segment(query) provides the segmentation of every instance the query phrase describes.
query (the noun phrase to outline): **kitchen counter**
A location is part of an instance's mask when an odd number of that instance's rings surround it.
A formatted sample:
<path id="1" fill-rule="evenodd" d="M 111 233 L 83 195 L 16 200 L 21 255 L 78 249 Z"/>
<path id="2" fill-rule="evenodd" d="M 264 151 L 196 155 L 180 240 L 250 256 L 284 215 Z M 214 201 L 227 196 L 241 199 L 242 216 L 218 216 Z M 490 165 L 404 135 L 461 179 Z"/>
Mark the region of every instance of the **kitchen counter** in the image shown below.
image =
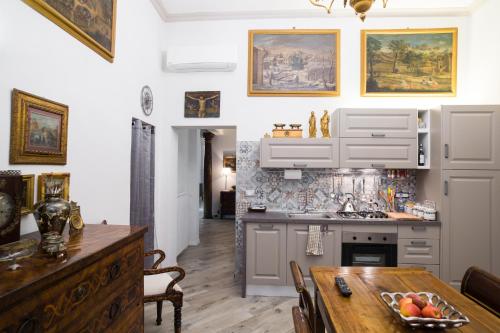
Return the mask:
<path id="1" fill-rule="evenodd" d="M 425 221 L 403 220 L 398 220 L 389 218 L 379 219 L 354 219 L 330 218 L 297 217 L 291 218 L 289 217 L 287 212 L 270 211 L 263 213 L 258 213 L 254 212 L 245 214 L 241 219 L 244 223 L 279 223 L 324 224 L 355 225 L 403 225 L 416 226 L 414 225 L 423 226 L 441 226 L 441 221 Z M 335 213 L 331 214 L 335 216 Z"/>

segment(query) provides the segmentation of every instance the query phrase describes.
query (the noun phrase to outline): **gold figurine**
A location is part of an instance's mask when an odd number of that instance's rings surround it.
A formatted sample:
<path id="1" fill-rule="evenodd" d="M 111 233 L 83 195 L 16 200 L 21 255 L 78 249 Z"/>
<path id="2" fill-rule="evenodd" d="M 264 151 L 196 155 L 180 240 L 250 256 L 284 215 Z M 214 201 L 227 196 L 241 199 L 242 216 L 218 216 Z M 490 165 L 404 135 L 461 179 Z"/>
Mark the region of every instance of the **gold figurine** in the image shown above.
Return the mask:
<path id="1" fill-rule="evenodd" d="M 324 114 L 321 118 L 320 122 L 321 126 L 322 136 L 324 138 L 331 138 L 330 132 L 329 129 L 330 117 L 327 110 L 326 111 L 325 109 Z"/>
<path id="2" fill-rule="evenodd" d="M 311 115 L 309 119 L 309 137 L 312 138 L 316 138 L 317 133 L 316 124 L 316 118 L 314 112 L 315 111 L 311 111 Z"/>

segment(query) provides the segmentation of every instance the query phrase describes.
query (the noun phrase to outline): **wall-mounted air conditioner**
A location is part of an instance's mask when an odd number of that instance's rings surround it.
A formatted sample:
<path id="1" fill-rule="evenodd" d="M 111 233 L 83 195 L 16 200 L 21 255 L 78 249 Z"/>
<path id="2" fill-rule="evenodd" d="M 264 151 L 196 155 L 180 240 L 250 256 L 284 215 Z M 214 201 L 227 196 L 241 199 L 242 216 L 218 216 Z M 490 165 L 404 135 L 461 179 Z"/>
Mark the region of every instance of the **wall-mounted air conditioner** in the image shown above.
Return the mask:
<path id="1" fill-rule="evenodd" d="M 229 45 L 216 45 L 202 46 L 175 46 L 168 48 L 163 57 L 164 62 L 163 67 L 165 71 L 186 73 L 191 72 L 227 72 L 234 71 L 237 66 L 237 47 Z"/>

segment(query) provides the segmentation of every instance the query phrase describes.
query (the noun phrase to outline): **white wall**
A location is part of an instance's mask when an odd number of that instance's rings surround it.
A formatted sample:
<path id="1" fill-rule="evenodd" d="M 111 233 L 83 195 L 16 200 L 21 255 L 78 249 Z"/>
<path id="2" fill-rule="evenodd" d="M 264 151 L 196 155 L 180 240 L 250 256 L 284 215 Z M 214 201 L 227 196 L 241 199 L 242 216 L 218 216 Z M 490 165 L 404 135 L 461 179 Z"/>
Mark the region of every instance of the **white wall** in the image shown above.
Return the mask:
<path id="1" fill-rule="evenodd" d="M 135 116 L 157 126 L 156 193 L 156 218 L 159 246 L 169 253 L 174 253 L 176 248 L 175 240 L 176 228 L 175 221 L 176 209 L 159 203 L 174 201 L 176 190 L 175 177 L 164 171 L 177 172 L 176 165 L 164 154 L 176 147 L 176 136 L 172 129 L 166 125 L 165 112 L 168 108 L 165 75 L 161 71 L 161 50 L 160 41 L 163 24 L 149 1 L 119 1 L 117 6 L 116 47 L 116 56 L 114 64 L 108 62 L 60 28 L 21 1 L 0 1 L 0 129 L 0 169 L 20 169 L 23 173 L 62 172 L 71 172 L 70 198 L 80 203 L 85 223 L 99 223 L 106 218 L 110 224 L 129 224 L 131 118 Z M 9 150 L 11 91 L 13 87 L 69 105 L 68 163 L 64 166 L 40 165 L 8 165 Z M 154 111 L 152 116 L 147 118 L 143 115 L 140 106 L 140 90 L 145 83 L 151 86 L 154 96 Z M 22 233 L 37 230 L 32 215 L 22 219 Z M 169 262 L 175 262 L 175 256 L 169 255 Z"/>
<path id="2" fill-rule="evenodd" d="M 212 141 L 212 209 L 213 215 L 220 211 L 220 191 L 225 190 L 225 177 L 222 173 L 224 152 L 232 152 L 236 153 L 236 130 L 230 129 L 223 129 L 221 135 L 216 135 Z M 227 178 L 227 189 L 230 190 L 232 186 L 236 184 L 236 173 L 231 173 Z"/>

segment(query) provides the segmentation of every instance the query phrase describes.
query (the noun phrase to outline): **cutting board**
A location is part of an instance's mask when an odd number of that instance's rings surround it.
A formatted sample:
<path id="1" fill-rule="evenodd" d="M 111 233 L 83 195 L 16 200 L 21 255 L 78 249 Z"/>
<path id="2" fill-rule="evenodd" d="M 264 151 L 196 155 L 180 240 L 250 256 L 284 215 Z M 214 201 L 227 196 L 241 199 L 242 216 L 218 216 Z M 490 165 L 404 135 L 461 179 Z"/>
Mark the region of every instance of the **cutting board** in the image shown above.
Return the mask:
<path id="1" fill-rule="evenodd" d="M 413 220 L 418 221 L 423 220 L 422 218 L 411 214 L 400 212 L 387 212 L 388 217 L 391 218 L 398 220 Z"/>

